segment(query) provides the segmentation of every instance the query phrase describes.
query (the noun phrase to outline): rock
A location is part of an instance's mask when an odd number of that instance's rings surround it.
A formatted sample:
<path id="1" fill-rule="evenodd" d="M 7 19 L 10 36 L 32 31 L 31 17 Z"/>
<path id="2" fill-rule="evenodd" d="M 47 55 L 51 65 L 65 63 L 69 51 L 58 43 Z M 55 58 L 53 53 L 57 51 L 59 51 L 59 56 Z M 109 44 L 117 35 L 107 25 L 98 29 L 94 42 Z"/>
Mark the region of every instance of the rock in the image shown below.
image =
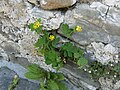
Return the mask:
<path id="1" fill-rule="evenodd" d="M 14 75 L 17 75 L 15 72 L 6 67 L 2 67 L 1 69 L 0 67 L 0 84 L 1 82 L 0 86 L 0 90 L 8 90 L 8 88 L 10 84 L 13 80 Z M 18 84 L 14 90 L 35 90 L 39 89 L 39 84 L 38 83 L 34 83 L 29 81 L 25 79 L 20 78 L 20 82 L 19 80 Z"/>
<path id="2" fill-rule="evenodd" d="M 99 81 L 101 85 L 101 89 L 104 90 L 115 90 L 114 87 L 113 81 L 110 79 L 106 78 L 106 79 L 102 77 L 99 79 Z"/>
<path id="3" fill-rule="evenodd" d="M 70 61 L 66 63 L 63 68 L 60 69 L 60 73 L 61 71 L 71 83 L 80 88 L 83 88 L 78 90 L 97 90 L 100 86 L 99 82 L 96 81 L 96 82 L 93 80 L 91 78 L 88 73 L 84 72 L 83 70 L 77 69 L 75 68 L 79 68 L 72 62 Z M 75 90 L 77 89 L 72 89 Z"/>
<path id="4" fill-rule="evenodd" d="M 16 53 L 16 54 L 20 52 L 18 52 L 19 48 L 19 45 L 15 44 L 14 42 L 8 41 L 9 42 L 5 42 L 1 44 L 2 47 L 7 54 L 9 54 Z"/>
<path id="5" fill-rule="evenodd" d="M 84 4 L 77 3 L 77 5 L 71 10 L 69 9 L 65 12 L 58 10 L 42 10 L 45 9 L 55 9 L 67 7 L 72 5 L 76 3 L 77 0 L 40 0 L 28 0 L 0 0 L 0 53 L 0 58 L 4 58 L 6 60 L 10 60 L 10 62 L 13 62 L 19 64 L 23 66 L 27 66 L 29 62 L 39 64 L 43 69 L 54 71 L 54 69 L 50 68 L 52 67 L 45 64 L 44 59 L 42 56 L 38 56 L 36 52 L 35 51 L 34 44 L 38 38 L 40 36 L 35 33 L 36 32 L 31 32 L 26 26 L 30 23 L 35 21 L 39 18 L 43 19 L 42 20 L 42 24 L 46 30 L 54 30 L 59 29 L 59 28 L 62 22 L 66 23 L 71 27 L 78 25 L 82 27 L 82 32 L 78 32 L 74 33 L 71 39 L 76 42 L 80 44 L 85 48 L 86 48 L 88 53 L 91 53 L 88 55 L 95 55 L 90 57 L 104 64 L 106 64 L 110 61 L 117 61 L 118 63 L 119 53 L 118 48 L 120 48 L 120 11 L 119 6 L 120 8 L 120 2 L 113 0 L 96 0 L 102 2 L 95 2 L 87 4 L 88 3 Z M 73 84 L 67 86 L 69 87 L 74 84 L 75 85 L 79 87 L 79 89 L 73 88 L 72 89 L 72 86 L 70 90 L 83 90 L 83 89 L 87 90 L 89 89 L 94 90 L 98 88 L 99 84 L 94 83 L 90 78 L 86 78 L 87 74 L 81 73 L 78 69 L 74 68 L 72 63 L 71 67 L 69 64 L 66 68 L 64 68 L 62 72 L 67 76 L 68 81 L 72 82 Z M 20 72 L 24 72 L 17 66 L 15 66 L 14 70 L 17 73 Z M 67 38 L 62 38 L 61 41 L 64 42 L 68 40 Z M 33 7 L 33 5 L 27 2 L 28 1 L 37 5 Z M 7 66 L 12 66 L 13 64 L 9 63 L 11 64 L 4 64 Z M 89 1 L 93 1 L 91 0 L 78 0 L 79 1 Z M 37 7 L 41 4 L 41 8 Z M 20 85 L 22 85 L 28 82 L 24 81 L 26 82 Z M 39 1 L 41 3 L 38 5 Z M 116 85 L 120 84 L 118 82 Z M 114 85 L 117 89 L 118 87 Z M 18 72 L 16 71 L 15 70 L 19 70 Z M 21 87 L 20 90 L 22 90 Z M 60 34 L 60 29 L 59 32 Z M 1 66 L 1 61 L 0 64 Z"/>
<path id="6" fill-rule="evenodd" d="M 89 44 L 94 41 L 99 42 L 107 43 L 111 43 L 114 46 L 120 47 L 120 39 L 119 41 L 120 35 L 120 21 L 119 23 L 120 13 L 119 15 L 120 10 L 113 7 L 109 8 L 109 10 L 108 11 L 108 6 L 103 4 L 99 2 L 93 2 L 90 6 L 86 4 L 82 4 L 78 5 L 72 10 L 68 10 L 65 15 L 65 22 L 63 23 L 67 23 L 70 27 L 73 27 L 77 25 L 81 26 L 83 29 L 83 31 L 82 32 L 73 34 L 72 39 L 77 42 L 78 42 L 84 46 Z"/>
<path id="7" fill-rule="evenodd" d="M 76 3 L 76 0 L 40 0 L 41 7 L 44 9 L 55 9 L 67 7 L 71 6 Z"/>
<path id="8" fill-rule="evenodd" d="M 120 88 L 120 80 L 118 81 L 114 84 L 114 88 L 115 90 L 119 90 Z"/>
<path id="9" fill-rule="evenodd" d="M 116 47 L 114 47 L 110 44 L 105 45 L 102 43 L 98 43 L 95 42 L 91 43 L 91 45 L 87 47 L 87 52 L 94 53 L 94 57 L 95 57 L 97 61 L 101 62 L 103 64 L 108 64 L 109 61 L 114 62 L 115 61 L 119 61 L 118 57 L 115 55 L 118 55 L 118 48 Z M 115 59 L 113 58 L 116 57 Z"/>
<path id="10" fill-rule="evenodd" d="M 54 29 L 58 29 L 60 25 L 63 21 L 64 17 L 61 13 L 61 11 L 48 11 L 41 9 L 37 7 L 35 7 L 30 10 L 28 10 L 28 12 L 31 16 L 32 17 L 37 18 L 35 19 L 40 18 L 42 19 L 43 26 L 46 28 L 44 29 L 50 30 Z M 33 18 L 28 17 L 30 18 L 29 23 L 30 23 L 35 21 L 31 19 Z"/>
<path id="11" fill-rule="evenodd" d="M 6 20 L 3 21 L 2 19 L 2 23 L 4 23 L 5 24 L 6 22 L 8 27 L 9 24 L 12 24 L 16 27 L 21 28 L 23 28 L 30 23 L 36 21 L 36 19 L 37 19 L 41 18 L 42 20 L 43 25 L 45 28 L 46 29 L 50 30 L 54 29 L 58 29 L 60 25 L 63 21 L 64 16 L 62 15 L 61 11 L 47 11 L 40 8 L 36 6 L 37 7 L 32 7 L 32 5 L 27 2 L 23 1 L 16 2 L 13 0 L 15 2 L 9 1 L 9 3 L 7 3 L 7 2 L 3 0 L 4 1 L 0 1 L 0 8 L 1 8 L 0 12 L 4 14 L 0 16 L 2 17 L 0 18 L 4 18 L 4 16 L 7 16 L 9 19 L 9 23 L 7 22 L 6 21 Z M 9 28 L 4 28 L 7 29 Z M 9 30 L 4 30 L 7 31 Z M 13 36 L 12 37 L 13 39 Z"/>
<path id="12" fill-rule="evenodd" d="M 103 17 L 105 17 L 106 13 L 108 9 L 108 6 L 105 5 L 99 2 L 94 2 L 89 6 L 94 9 L 95 9 L 101 13 L 99 14 Z"/>
<path id="13" fill-rule="evenodd" d="M 117 54 L 118 53 L 118 49 L 114 47 L 110 44 L 106 44 L 108 45 L 105 45 L 104 50 L 106 53 Z"/>
<path id="14" fill-rule="evenodd" d="M 119 80 L 115 82 L 113 80 L 106 78 L 106 79 L 102 77 L 99 79 L 99 81 L 101 85 L 101 89 L 104 90 L 120 90 L 120 80 Z M 113 84 L 113 82 L 114 82 L 114 83 Z"/>
<path id="15" fill-rule="evenodd" d="M 5 88 L 8 88 L 9 84 L 13 79 L 14 75 L 18 75 L 20 77 L 20 81 L 15 89 L 16 90 L 39 90 L 36 88 L 39 88 L 39 83 L 41 82 L 37 81 L 28 79 L 23 75 L 28 71 L 24 68 L 26 68 L 26 66 L 22 66 L 17 63 L 18 62 L 12 63 L 13 62 L 8 62 L 2 59 L 0 59 L 0 84 L 1 82 L 0 86 L 0 90 L 8 90 Z M 68 88 L 68 90 L 83 90 L 83 87 L 78 87 L 74 85 L 66 78 L 65 81 L 66 79 L 65 83 Z M 30 64 L 29 61 L 28 64 Z M 24 58 L 19 58 L 22 59 Z M 6 80 L 3 80 L 4 79 Z M 3 88 L 5 89 L 2 89 Z"/>
<path id="16" fill-rule="evenodd" d="M 119 8 L 120 6 L 119 2 L 120 4 L 120 0 L 103 0 L 103 3 L 110 6 L 116 6 L 118 3 Z"/>

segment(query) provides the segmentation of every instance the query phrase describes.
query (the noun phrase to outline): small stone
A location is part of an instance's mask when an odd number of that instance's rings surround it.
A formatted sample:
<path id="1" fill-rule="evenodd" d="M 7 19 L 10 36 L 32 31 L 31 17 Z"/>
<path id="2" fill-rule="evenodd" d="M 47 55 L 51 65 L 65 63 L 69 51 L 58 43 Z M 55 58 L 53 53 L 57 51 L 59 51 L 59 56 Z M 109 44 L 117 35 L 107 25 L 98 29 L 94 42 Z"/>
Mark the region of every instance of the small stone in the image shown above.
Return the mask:
<path id="1" fill-rule="evenodd" d="M 55 9 L 67 7 L 71 6 L 76 3 L 76 0 L 41 0 L 40 3 L 42 8 L 45 9 L 50 9 L 48 10 L 52 9 Z"/>

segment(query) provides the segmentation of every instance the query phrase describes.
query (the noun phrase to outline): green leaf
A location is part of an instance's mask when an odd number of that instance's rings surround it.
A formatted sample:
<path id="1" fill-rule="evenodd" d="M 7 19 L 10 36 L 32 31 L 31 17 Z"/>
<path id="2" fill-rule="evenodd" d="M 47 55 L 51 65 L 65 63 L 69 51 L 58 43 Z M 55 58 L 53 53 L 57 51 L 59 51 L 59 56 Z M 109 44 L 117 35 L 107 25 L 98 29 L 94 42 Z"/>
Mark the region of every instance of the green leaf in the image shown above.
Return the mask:
<path id="1" fill-rule="evenodd" d="M 48 83 L 48 90 L 59 90 L 59 88 L 56 82 L 52 80 L 49 80 Z"/>
<path id="2" fill-rule="evenodd" d="M 68 51 L 67 53 L 69 58 L 70 56 L 72 59 L 72 53 Z"/>
<path id="3" fill-rule="evenodd" d="M 82 67 L 88 64 L 88 60 L 86 60 L 86 59 L 82 57 L 83 58 L 80 58 L 77 62 L 78 65 Z"/>
<path id="4" fill-rule="evenodd" d="M 42 82 L 40 83 L 40 87 L 41 89 L 39 90 L 48 90 L 44 87 L 47 86 Z"/>
<path id="5" fill-rule="evenodd" d="M 35 74 L 31 72 L 27 72 L 26 74 L 25 72 L 25 77 L 29 79 L 38 80 L 39 80 L 43 77 L 42 73 L 41 75 L 39 74 Z"/>
<path id="6" fill-rule="evenodd" d="M 59 62 L 58 66 L 56 67 L 56 71 L 57 71 L 61 68 L 63 67 L 63 62 L 61 62 L 63 61 Z"/>
<path id="7" fill-rule="evenodd" d="M 69 28 L 68 24 L 62 24 L 62 28 L 60 29 L 62 29 L 62 33 L 68 37 L 70 37 L 72 34 L 74 30 L 73 29 L 69 29 Z"/>
<path id="8" fill-rule="evenodd" d="M 72 53 L 73 44 L 68 42 L 69 43 L 66 43 L 60 48 L 64 51 L 71 51 Z"/>
<path id="9" fill-rule="evenodd" d="M 67 88 L 65 84 L 60 82 L 57 82 L 59 89 L 60 90 L 67 90 Z"/>
<path id="10" fill-rule="evenodd" d="M 56 48 L 60 40 L 60 38 L 56 38 L 53 42 L 52 40 L 52 46 Z"/>
<path id="11" fill-rule="evenodd" d="M 80 53 L 74 53 L 74 58 L 79 58 L 80 57 Z"/>
<path id="12" fill-rule="evenodd" d="M 58 65 L 59 64 L 55 61 L 56 62 L 52 62 L 52 67 L 57 67 Z"/>
<path id="13" fill-rule="evenodd" d="M 46 51 L 45 56 L 46 61 L 47 59 L 51 61 L 54 61 L 55 61 L 57 56 L 57 52 L 56 52 L 53 50 L 47 52 Z M 51 63 L 52 63 L 53 62 L 51 62 Z"/>
<path id="14" fill-rule="evenodd" d="M 28 71 L 36 74 L 40 74 L 44 73 L 44 70 L 39 67 L 39 66 L 35 64 L 31 64 L 33 65 L 30 65 L 27 67 Z"/>
<path id="15" fill-rule="evenodd" d="M 40 37 L 36 43 L 35 42 L 35 47 L 40 47 L 41 48 L 43 44 L 46 44 L 46 40 L 45 37 Z"/>
<path id="16" fill-rule="evenodd" d="M 56 73 L 54 73 L 50 72 L 50 78 L 53 80 L 57 79 L 58 77 Z"/>
<path id="17" fill-rule="evenodd" d="M 14 85 L 17 85 L 20 79 L 20 77 L 19 79 L 18 77 L 14 79 L 13 82 Z"/>
<path id="18" fill-rule="evenodd" d="M 113 67 L 113 71 L 114 70 L 119 73 L 120 73 L 120 64 L 116 65 Z"/>
<path id="19" fill-rule="evenodd" d="M 50 79 L 51 75 L 50 72 L 47 72 L 47 79 Z"/>
<path id="20" fill-rule="evenodd" d="M 43 26 L 41 26 L 35 30 L 37 34 L 40 34 L 43 28 Z"/>
<path id="21" fill-rule="evenodd" d="M 41 18 L 40 17 L 37 21 L 41 22 Z"/>
<path id="22" fill-rule="evenodd" d="M 53 62 L 49 59 L 47 58 L 46 57 L 45 62 L 48 66 L 49 65 Z"/>
<path id="23" fill-rule="evenodd" d="M 52 63 L 52 61 L 56 61 L 56 63 L 58 58 L 59 60 L 59 53 L 55 52 L 57 51 L 52 50 L 45 53 L 45 59 L 49 59 Z"/>
<path id="24" fill-rule="evenodd" d="M 57 80 L 61 81 L 64 80 L 64 75 L 60 73 L 58 73 L 57 76 L 58 76 Z"/>
<path id="25" fill-rule="evenodd" d="M 66 51 L 64 51 L 64 57 L 67 57 L 68 56 Z"/>
<path id="26" fill-rule="evenodd" d="M 69 33 L 67 31 L 69 28 L 70 27 L 66 24 L 62 24 L 62 32 L 65 34 Z"/>
<path id="27" fill-rule="evenodd" d="M 83 55 L 84 57 L 84 51 L 79 48 L 78 51 L 82 57 Z"/>
<path id="28" fill-rule="evenodd" d="M 55 68 L 59 67 L 61 62 L 62 62 L 60 57 L 59 53 L 53 50 L 45 52 L 44 58 L 45 56 L 45 62 L 47 65 L 52 64 L 53 69 L 55 66 Z"/>
<path id="29" fill-rule="evenodd" d="M 32 23 L 28 25 L 28 28 L 32 30 L 30 31 L 32 31 L 36 30 L 33 28 L 34 23 Z"/>

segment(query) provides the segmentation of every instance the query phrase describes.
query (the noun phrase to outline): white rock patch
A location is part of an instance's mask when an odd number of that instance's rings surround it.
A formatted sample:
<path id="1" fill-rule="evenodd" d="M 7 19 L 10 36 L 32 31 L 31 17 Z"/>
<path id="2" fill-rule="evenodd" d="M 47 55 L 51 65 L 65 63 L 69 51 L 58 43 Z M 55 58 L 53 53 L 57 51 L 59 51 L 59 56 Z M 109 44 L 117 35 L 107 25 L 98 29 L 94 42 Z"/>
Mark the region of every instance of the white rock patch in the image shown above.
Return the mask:
<path id="1" fill-rule="evenodd" d="M 104 45 L 103 43 L 99 43 L 93 42 L 93 44 L 92 42 L 90 46 L 88 46 L 88 50 L 87 48 L 88 52 L 94 53 L 95 57 L 97 60 L 98 61 L 102 63 L 102 64 L 106 64 L 110 61 L 114 62 L 115 60 L 115 63 L 117 59 L 118 61 L 118 57 L 115 56 L 118 54 L 118 48 L 116 47 L 114 47 L 110 44 Z M 116 57 L 116 59 L 113 58 Z"/>

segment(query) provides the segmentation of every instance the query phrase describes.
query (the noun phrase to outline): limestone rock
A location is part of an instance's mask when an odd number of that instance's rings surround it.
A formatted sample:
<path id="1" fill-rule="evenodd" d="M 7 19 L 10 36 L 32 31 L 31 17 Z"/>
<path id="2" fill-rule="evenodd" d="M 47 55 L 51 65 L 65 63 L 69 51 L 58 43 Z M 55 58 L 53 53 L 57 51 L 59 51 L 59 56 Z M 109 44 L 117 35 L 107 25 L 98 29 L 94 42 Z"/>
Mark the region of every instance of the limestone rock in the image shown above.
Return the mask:
<path id="1" fill-rule="evenodd" d="M 94 53 L 96 59 L 103 64 L 107 64 L 110 60 L 111 62 L 118 61 L 119 60 L 116 55 L 118 54 L 118 48 L 116 47 L 114 47 L 110 44 L 105 45 L 102 43 L 98 43 L 94 42 L 90 44 L 92 45 L 90 46 L 88 46 L 87 49 L 88 52 Z M 116 57 L 116 59 L 113 58 Z"/>
<path id="2" fill-rule="evenodd" d="M 110 43 L 114 46 L 120 47 L 120 21 L 120 10 L 115 8 L 116 7 L 110 7 L 108 11 L 108 6 L 103 4 L 99 2 L 93 2 L 90 6 L 86 4 L 80 4 L 76 6 L 77 7 L 71 10 L 69 10 L 65 13 L 65 17 L 64 19 L 65 23 L 69 24 L 70 27 L 73 27 L 77 25 L 81 26 L 83 29 L 83 31 L 79 33 L 75 33 L 72 38 L 74 41 L 78 42 L 83 45 L 87 45 L 94 41 L 97 42 Z M 107 12 L 107 16 L 106 14 Z"/>
<path id="3" fill-rule="evenodd" d="M 26 1 L 16 0 L 8 0 L 8 4 L 6 0 L 1 0 L 3 1 L 0 1 L 0 16 L 2 19 L 5 15 L 6 16 L 10 19 L 9 22 L 13 24 L 15 27 L 22 28 L 29 24 L 30 23 L 35 21 L 36 19 L 41 18 L 43 23 L 43 25 L 47 30 L 58 29 L 60 25 L 63 21 L 64 15 L 61 14 L 61 11 L 50 11 L 44 10 L 36 6 L 34 7 L 32 7 L 32 5 Z M 29 2 L 34 3 L 35 3 L 35 0 L 29 0 Z M 5 24 L 3 24 L 7 26 L 8 26 L 8 22 L 5 21 L 6 24 L 7 22 L 7 25 Z M 5 32 L 8 31 L 10 31 L 6 28 L 8 30 L 4 30 Z"/>
<path id="4" fill-rule="evenodd" d="M 76 0 L 41 0 L 40 3 L 42 8 L 45 9 L 55 9 L 67 7 L 71 6 L 76 3 Z"/>
<path id="5" fill-rule="evenodd" d="M 31 15 L 31 18 L 29 17 L 30 18 L 29 23 L 34 22 L 34 20 L 32 20 L 32 17 L 37 18 L 41 18 L 42 20 L 43 26 L 46 28 L 44 29 L 50 30 L 54 29 L 58 29 L 60 25 L 63 21 L 64 17 L 65 16 L 61 14 L 61 11 L 55 11 L 57 10 L 51 11 L 49 11 L 41 9 L 37 7 L 33 7 L 35 8 L 30 8 L 32 9 L 28 10 L 29 15 Z"/>
<path id="6" fill-rule="evenodd" d="M 106 78 L 106 79 L 102 77 L 99 79 L 99 81 L 101 85 L 101 90 L 120 90 L 120 80 L 118 80 L 118 81 L 113 83 L 113 80 L 111 79 Z"/>
<path id="7" fill-rule="evenodd" d="M 116 6 L 116 4 L 119 8 L 120 6 L 120 0 L 103 0 L 103 3 L 109 6 Z"/>
<path id="8" fill-rule="evenodd" d="M 117 90 L 113 88 L 114 86 L 111 79 L 104 79 L 102 76 L 99 80 L 99 81 L 101 85 L 102 90 Z"/>

